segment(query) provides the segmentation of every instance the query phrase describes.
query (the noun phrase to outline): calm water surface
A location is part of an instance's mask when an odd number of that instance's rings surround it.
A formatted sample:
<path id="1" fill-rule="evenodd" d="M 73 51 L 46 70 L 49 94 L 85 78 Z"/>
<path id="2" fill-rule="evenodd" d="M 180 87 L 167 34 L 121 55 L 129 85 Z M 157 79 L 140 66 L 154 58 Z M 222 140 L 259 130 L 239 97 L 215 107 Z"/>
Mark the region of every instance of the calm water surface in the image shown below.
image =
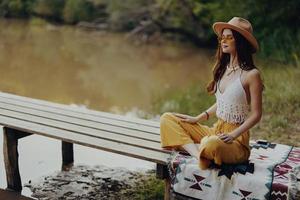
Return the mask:
<path id="1" fill-rule="evenodd" d="M 175 88 L 182 89 L 200 81 L 207 81 L 211 71 L 212 53 L 186 45 L 169 42 L 164 42 L 160 44 L 144 45 L 135 45 L 127 39 L 125 34 L 116 34 L 85 30 L 69 26 L 56 26 L 48 24 L 38 25 L 28 22 L 12 20 L 0 20 L 0 91 L 66 104 L 73 104 L 97 110 L 122 114 L 133 114 L 137 111 L 149 112 L 153 98 Z M 60 169 L 61 163 L 60 141 L 33 135 L 19 140 L 19 154 L 20 170 L 23 184 Z M 131 170 L 152 168 L 156 165 L 152 163 L 75 145 L 75 164 L 81 163 L 89 165 L 103 164 L 114 167 L 125 167 Z M 5 188 L 6 184 L 3 160 L 2 145 L 3 138 L 0 133 L 0 187 Z M 29 195 L 29 191 L 23 190 L 24 195 Z"/>

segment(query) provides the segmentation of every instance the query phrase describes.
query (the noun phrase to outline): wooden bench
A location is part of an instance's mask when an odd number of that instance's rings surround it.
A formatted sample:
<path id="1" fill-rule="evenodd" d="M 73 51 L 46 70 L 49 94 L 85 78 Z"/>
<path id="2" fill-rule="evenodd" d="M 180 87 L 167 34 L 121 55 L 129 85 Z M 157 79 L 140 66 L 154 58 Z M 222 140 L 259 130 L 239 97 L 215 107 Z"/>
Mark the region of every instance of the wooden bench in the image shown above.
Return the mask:
<path id="1" fill-rule="evenodd" d="M 4 128 L 3 132 L 4 134 L 3 138 L 4 158 L 7 180 L 7 188 L 17 191 L 21 191 L 22 187 L 18 163 L 18 139 L 35 134 L 57 139 L 62 141 L 62 170 L 67 170 L 73 166 L 74 157 L 73 154 L 73 143 L 124 155 L 152 162 L 157 163 L 157 170 L 156 172 L 157 178 L 165 179 L 165 199 L 169 199 L 169 183 L 168 179 L 167 162 L 171 152 L 163 149 L 160 146 L 159 122 L 140 119 L 130 118 L 114 114 L 96 111 L 40 100 L 0 92 L 0 123 Z"/>

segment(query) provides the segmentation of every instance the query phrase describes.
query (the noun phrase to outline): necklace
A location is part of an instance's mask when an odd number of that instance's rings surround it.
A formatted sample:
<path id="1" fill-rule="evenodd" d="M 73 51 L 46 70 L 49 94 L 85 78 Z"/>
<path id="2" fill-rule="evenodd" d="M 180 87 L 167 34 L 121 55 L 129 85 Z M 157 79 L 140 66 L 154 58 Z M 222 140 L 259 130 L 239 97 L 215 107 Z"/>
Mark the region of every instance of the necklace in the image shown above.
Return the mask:
<path id="1" fill-rule="evenodd" d="M 226 67 L 228 71 L 229 72 L 225 75 L 229 76 L 232 72 L 238 71 L 237 70 L 241 67 L 238 65 L 232 67 L 229 67 L 229 65 L 226 66 Z"/>

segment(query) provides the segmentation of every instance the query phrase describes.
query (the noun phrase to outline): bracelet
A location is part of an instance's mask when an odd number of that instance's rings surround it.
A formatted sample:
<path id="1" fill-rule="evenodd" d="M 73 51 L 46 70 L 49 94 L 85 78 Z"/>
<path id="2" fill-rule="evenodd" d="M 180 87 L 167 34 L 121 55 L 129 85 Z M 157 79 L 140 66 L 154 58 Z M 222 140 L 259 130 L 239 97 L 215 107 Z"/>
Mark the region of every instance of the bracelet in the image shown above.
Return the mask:
<path id="1" fill-rule="evenodd" d="M 206 120 L 210 119 L 209 118 L 209 115 L 207 111 L 203 112 L 206 114 Z"/>

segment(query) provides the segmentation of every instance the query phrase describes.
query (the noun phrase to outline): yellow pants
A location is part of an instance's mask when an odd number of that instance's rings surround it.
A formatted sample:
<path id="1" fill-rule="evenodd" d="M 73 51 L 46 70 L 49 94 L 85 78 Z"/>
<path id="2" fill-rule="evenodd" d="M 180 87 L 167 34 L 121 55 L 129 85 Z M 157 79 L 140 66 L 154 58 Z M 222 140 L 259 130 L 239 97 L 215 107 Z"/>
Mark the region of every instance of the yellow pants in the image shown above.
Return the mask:
<path id="1" fill-rule="evenodd" d="M 229 164 L 233 164 L 242 162 L 247 161 L 250 155 L 249 138 L 249 131 L 243 133 L 231 143 L 226 143 L 221 140 L 216 134 L 221 133 L 227 134 L 241 125 L 228 123 L 220 119 L 211 127 L 206 126 L 199 123 L 193 124 L 185 122 L 180 121 L 180 119 L 171 113 L 164 113 L 160 119 L 160 124 L 161 146 L 164 148 L 182 150 L 182 145 L 193 143 L 200 143 L 200 147 L 199 152 L 200 159 L 199 165 L 201 169 L 207 169 L 209 166 L 212 160 L 217 164 L 220 165 L 223 163 Z"/>

